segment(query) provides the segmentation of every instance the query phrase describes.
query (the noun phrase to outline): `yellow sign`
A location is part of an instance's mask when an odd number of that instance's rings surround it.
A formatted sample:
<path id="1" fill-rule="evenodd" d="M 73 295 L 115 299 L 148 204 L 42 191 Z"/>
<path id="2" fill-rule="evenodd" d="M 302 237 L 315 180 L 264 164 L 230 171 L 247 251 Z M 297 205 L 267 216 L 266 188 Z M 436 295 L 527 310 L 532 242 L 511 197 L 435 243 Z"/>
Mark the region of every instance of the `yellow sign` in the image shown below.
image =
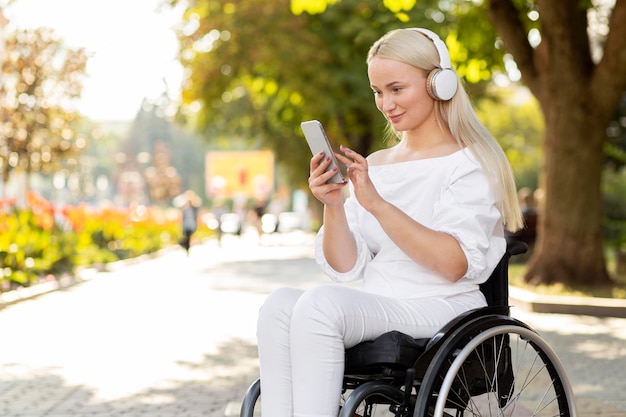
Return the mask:
<path id="1" fill-rule="evenodd" d="M 267 199 L 273 190 L 274 186 L 274 154 L 270 151 L 213 151 L 206 154 L 206 180 L 207 194 L 211 197 L 231 198 L 241 196 L 259 199 Z"/>

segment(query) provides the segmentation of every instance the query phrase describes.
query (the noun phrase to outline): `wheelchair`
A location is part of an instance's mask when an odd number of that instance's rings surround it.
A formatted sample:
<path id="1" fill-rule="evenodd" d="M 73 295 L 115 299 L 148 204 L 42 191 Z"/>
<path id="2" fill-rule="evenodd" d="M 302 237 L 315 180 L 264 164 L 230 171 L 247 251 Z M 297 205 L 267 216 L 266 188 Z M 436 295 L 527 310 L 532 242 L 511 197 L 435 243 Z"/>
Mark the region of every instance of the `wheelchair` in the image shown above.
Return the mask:
<path id="1" fill-rule="evenodd" d="M 517 241 L 508 241 L 506 253 L 490 277 L 480 288 L 485 296 L 488 306 L 466 312 L 451 321 L 430 339 L 415 339 L 396 331 L 386 333 L 372 341 L 366 341 L 346 350 L 342 398 L 338 398 L 341 407 L 339 417 L 368 417 L 389 416 L 404 417 L 493 416 L 510 417 L 533 416 L 552 416 L 575 417 L 576 413 L 573 390 L 564 368 L 557 355 L 541 337 L 525 323 L 511 317 L 508 296 L 508 268 L 510 256 L 526 253 L 527 244 Z M 260 397 L 260 378 L 247 389 L 241 406 L 240 417 L 252 417 L 261 413 L 254 408 Z"/>

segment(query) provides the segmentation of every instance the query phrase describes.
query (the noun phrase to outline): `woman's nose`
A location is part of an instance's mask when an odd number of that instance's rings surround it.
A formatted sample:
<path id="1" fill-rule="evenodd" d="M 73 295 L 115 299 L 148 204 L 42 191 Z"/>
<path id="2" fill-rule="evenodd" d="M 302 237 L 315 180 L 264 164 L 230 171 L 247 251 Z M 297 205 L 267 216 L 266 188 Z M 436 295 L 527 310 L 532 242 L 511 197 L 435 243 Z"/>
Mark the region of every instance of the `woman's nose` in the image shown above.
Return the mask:
<path id="1" fill-rule="evenodd" d="M 383 112 L 387 112 L 395 108 L 395 103 L 392 97 L 388 95 L 382 98 L 382 110 Z"/>

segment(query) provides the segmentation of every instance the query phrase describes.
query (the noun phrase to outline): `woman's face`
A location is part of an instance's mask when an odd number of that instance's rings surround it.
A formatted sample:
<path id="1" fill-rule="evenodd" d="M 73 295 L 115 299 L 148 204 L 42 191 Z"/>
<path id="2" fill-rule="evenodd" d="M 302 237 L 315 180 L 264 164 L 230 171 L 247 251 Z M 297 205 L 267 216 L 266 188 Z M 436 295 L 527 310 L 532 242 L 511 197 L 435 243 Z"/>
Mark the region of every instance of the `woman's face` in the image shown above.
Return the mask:
<path id="1" fill-rule="evenodd" d="M 413 66 L 395 60 L 375 57 L 368 64 L 368 74 L 372 90 L 374 91 L 376 106 L 390 122 L 394 130 L 402 132 L 409 131 L 419 128 L 427 119 L 434 116 L 434 100 L 428 94 L 426 90 L 426 76 L 423 71 Z"/>

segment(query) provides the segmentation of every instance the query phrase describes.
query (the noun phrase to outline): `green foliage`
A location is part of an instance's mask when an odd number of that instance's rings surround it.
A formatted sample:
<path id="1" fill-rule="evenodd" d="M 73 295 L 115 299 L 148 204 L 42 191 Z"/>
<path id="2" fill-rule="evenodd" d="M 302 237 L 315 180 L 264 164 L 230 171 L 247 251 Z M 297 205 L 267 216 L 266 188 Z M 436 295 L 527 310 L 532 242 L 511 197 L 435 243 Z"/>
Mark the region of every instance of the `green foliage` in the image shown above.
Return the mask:
<path id="1" fill-rule="evenodd" d="M 626 95 L 624 95 L 617 110 L 615 118 L 609 123 L 607 130 L 608 139 L 604 146 L 605 154 L 605 167 L 603 179 L 603 210 L 602 217 L 605 235 L 608 245 L 623 253 L 626 249 Z M 626 265 L 618 265 L 618 270 L 626 270 Z M 617 263 L 624 262 L 623 257 L 618 257 Z"/>
<path id="2" fill-rule="evenodd" d="M 455 2 L 399 0 L 344 0 L 340 1 L 284 0 L 269 2 L 262 0 L 221 0 L 208 3 L 198 0 L 190 0 L 184 17 L 185 21 L 179 37 L 182 61 L 189 74 L 183 96 L 184 104 L 179 115 L 188 117 L 210 142 L 227 145 L 245 137 L 249 147 L 271 148 L 296 187 L 305 183 L 310 155 L 299 127 L 300 121 L 314 118 L 322 121 L 335 146 L 342 142 L 365 155 L 385 145 L 381 140 L 385 123 L 374 104 L 366 72 L 365 58 L 370 45 L 386 32 L 399 27 L 427 27 L 435 30 L 452 45 L 452 59 L 476 91 L 482 91 L 486 80 L 501 61 L 503 51 L 486 46 L 495 44 L 495 35 L 487 23 L 475 21 L 484 10 L 457 6 Z"/>
<path id="3" fill-rule="evenodd" d="M 605 145 L 606 165 L 616 170 L 623 169 L 626 165 L 626 94 L 624 94 L 614 117 L 607 128 L 607 135 L 608 139 Z"/>
<path id="4" fill-rule="evenodd" d="M 544 124 L 541 110 L 536 100 L 523 87 L 514 87 L 507 89 L 499 89 L 491 94 L 481 97 L 476 104 L 477 113 L 481 120 L 498 141 L 509 159 L 515 175 L 518 188 L 528 187 L 534 190 L 538 188 L 538 179 L 542 157 L 542 143 L 544 131 Z"/>
<path id="5" fill-rule="evenodd" d="M 603 181 L 603 221 L 606 239 L 608 244 L 616 248 L 626 245 L 626 170 L 617 170 L 609 168 L 605 170 Z"/>

